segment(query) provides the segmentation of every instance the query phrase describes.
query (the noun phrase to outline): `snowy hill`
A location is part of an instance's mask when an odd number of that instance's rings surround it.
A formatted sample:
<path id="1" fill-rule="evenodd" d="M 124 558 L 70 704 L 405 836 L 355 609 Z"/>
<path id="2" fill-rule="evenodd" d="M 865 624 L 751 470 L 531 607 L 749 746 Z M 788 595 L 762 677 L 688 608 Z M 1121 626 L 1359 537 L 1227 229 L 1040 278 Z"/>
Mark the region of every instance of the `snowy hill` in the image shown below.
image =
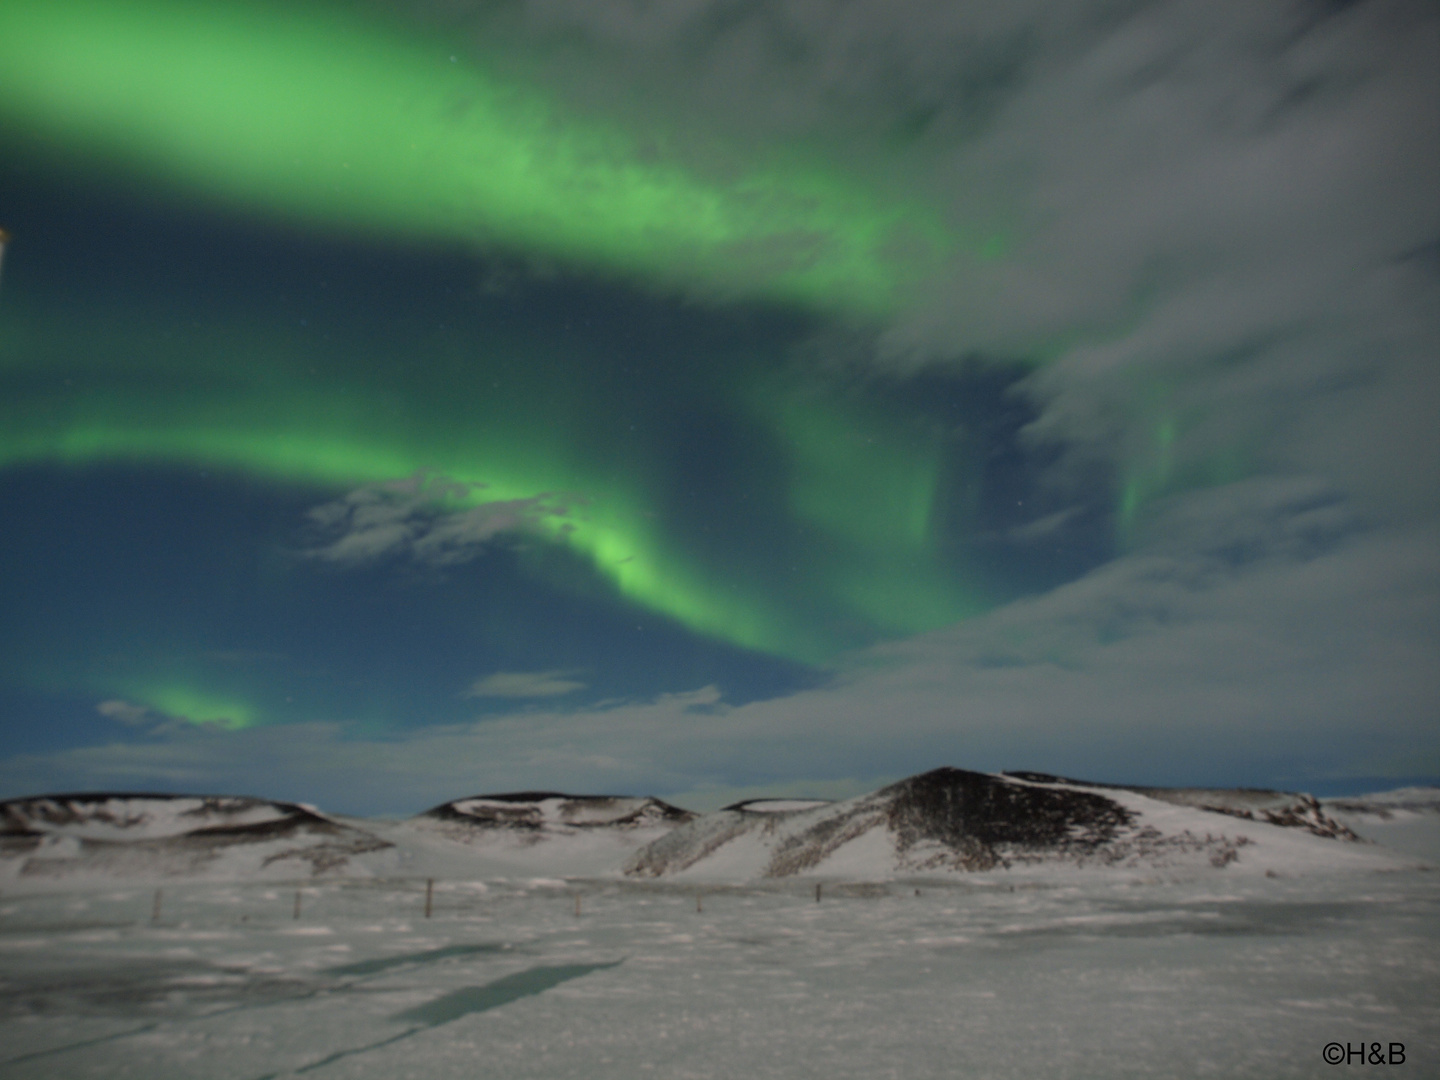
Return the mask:
<path id="1" fill-rule="evenodd" d="M 737 882 L 803 876 L 870 881 L 903 876 L 1076 869 L 1306 872 L 1336 866 L 1390 866 L 1405 856 L 1440 860 L 1440 789 L 1413 789 L 1322 803 L 1308 795 L 1267 790 L 1176 788 L 1103 785 L 1037 773 L 988 774 L 943 767 L 849 800 L 753 799 L 701 816 L 654 798 L 531 792 L 482 795 L 453 800 L 406 820 L 341 819 L 303 805 L 254 798 L 109 793 L 36 797 L 0 802 L 0 883 L 36 885 L 101 878 L 289 879 L 328 876 L 432 877 L 443 880 L 683 877 Z"/>
<path id="2" fill-rule="evenodd" d="M 306 806 L 247 797 L 170 795 L 134 793 L 92 793 L 25 798 L 0 802 L 0 879 L 62 879 L 93 876 L 123 878 L 192 877 L 244 878 L 265 877 L 288 878 L 349 871 L 354 857 L 392 846 L 366 830 L 344 824 Z"/>
<path id="3" fill-rule="evenodd" d="M 600 876 L 616 874 L 636 850 L 695 818 L 691 812 L 650 797 L 575 795 L 552 792 L 520 792 L 476 796 L 448 802 L 389 828 L 384 834 L 403 849 L 402 866 L 416 873 L 497 875 Z"/>
<path id="4" fill-rule="evenodd" d="M 1321 837 L 1355 840 L 1359 838 L 1342 823 L 1327 815 L 1318 800 L 1309 794 L 1245 788 L 1222 789 L 1206 788 L 1173 788 L 1119 785 L 1081 781 L 1034 772 L 1011 772 L 1000 775 L 1025 781 L 1101 790 L 1131 792 L 1178 806 L 1186 806 L 1254 821 L 1262 821 L 1274 825 L 1302 828 Z"/>
<path id="5" fill-rule="evenodd" d="M 1383 861 L 1387 857 L 1356 842 L 1356 834 L 1326 815 L 1311 796 L 1269 791 L 1141 788 L 1098 785 L 1032 773 L 994 775 L 942 767 L 857 798 L 791 810 L 753 809 L 744 804 L 706 815 L 676 829 L 637 852 L 624 870 L 633 877 L 688 876 L 736 879 L 778 878 L 801 874 L 855 878 L 1036 868 L 1051 866 L 1141 868 L 1226 867 L 1234 863 L 1274 872 L 1321 864 Z"/>

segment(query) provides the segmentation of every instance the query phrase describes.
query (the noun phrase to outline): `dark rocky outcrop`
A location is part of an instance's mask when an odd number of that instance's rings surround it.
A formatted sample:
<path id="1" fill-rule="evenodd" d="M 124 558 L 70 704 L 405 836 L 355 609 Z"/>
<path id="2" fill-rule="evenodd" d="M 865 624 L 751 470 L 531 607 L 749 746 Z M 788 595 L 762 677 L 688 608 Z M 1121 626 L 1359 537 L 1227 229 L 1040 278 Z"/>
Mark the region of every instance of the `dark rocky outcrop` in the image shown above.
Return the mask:
<path id="1" fill-rule="evenodd" d="M 1019 847 L 1092 849 L 1114 838 L 1118 829 L 1132 823 L 1134 816 L 1110 798 L 1087 792 L 1016 785 L 999 776 L 945 767 L 912 777 L 880 790 L 877 795 L 889 799 L 887 822 L 905 848 L 927 840 L 951 846 L 977 845 L 990 850 Z"/>

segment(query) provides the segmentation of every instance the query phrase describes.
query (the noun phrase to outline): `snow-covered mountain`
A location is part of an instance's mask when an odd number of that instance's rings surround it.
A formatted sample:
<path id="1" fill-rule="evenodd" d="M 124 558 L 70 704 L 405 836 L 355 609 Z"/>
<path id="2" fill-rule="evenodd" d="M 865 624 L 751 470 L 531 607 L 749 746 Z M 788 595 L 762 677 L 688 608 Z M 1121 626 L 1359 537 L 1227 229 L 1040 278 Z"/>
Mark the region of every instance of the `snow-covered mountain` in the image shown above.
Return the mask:
<path id="1" fill-rule="evenodd" d="M 91 793 L 24 798 L 0 802 L 0 878 L 60 879 L 91 876 L 147 879 L 163 877 L 290 878 L 350 871 L 355 856 L 390 848 L 391 844 L 363 829 L 336 820 L 309 806 L 247 797 L 116 793 Z"/>
<path id="2" fill-rule="evenodd" d="M 1005 870 L 1059 866 L 1139 868 L 1222 867 L 1238 864 L 1276 872 L 1318 862 L 1353 861 L 1359 837 L 1331 817 L 1309 795 L 1253 790 L 1136 788 L 1093 784 L 1034 773 L 989 774 L 942 767 L 853 799 L 786 810 L 740 804 L 684 824 L 637 852 L 624 869 L 635 877 L 690 876 L 737 879 L 781 878 L 804 874 L 830 877 L 881 878 L 899 875 Z"/>

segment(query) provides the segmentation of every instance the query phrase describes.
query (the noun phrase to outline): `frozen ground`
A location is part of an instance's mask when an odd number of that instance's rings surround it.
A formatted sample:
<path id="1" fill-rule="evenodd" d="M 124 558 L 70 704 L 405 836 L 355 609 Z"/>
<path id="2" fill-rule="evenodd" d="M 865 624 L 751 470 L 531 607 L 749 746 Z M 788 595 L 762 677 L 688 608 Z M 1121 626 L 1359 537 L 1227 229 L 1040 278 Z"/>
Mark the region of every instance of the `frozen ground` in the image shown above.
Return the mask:
<path id="1" fill-rule="evenodd" d="M 1002 872 L 869 884 L 825 883 L 817 904 L 812 879 L 737 887 L 612 879 L 437 881 L 432 918 L 426 919 L 424 880 L 344 880 L 304 883 L 298 920 L 293 886 L 215 882 L 165 885 L 156 922 L 153 888 L 117 885 L 0 896 L 0 1076 L 19 1078 L 385 1078 L 733 1078 L 1334 1077 L 1320 1055 L 1327 1042 L 1405 1044 L 1405 1076 L 1440 1074 L 1440 875 L 1412 862 L 1410 868 L 1268 877 L 1225 869 L 1179 875 L 1062 871 L 1022 878 Z"/>

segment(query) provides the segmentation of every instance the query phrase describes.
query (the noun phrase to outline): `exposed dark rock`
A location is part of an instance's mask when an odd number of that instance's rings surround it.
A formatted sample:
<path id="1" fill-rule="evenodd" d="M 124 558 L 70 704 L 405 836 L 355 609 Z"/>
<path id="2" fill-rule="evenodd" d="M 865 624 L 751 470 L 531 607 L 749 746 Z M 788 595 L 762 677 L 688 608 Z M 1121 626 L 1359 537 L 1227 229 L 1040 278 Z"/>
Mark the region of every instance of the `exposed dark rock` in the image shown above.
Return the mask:
<path id="1" fill-rule="evenodd" d="M 813 867 L 844 844 L 881 823 L 893 834 L 897 855 L 914 869 L 950 868 L 972 870 L 988 870 L 1031 852 L 1084 856 L 1115 838 L 1117 830 L 1132 823 L 1131 814 L 1112 800 L 1090 793 L 1031 787 L 988 774 L 946 767 L 902 780 L 856 802 L 852 813 L 823 819 L 777 845 L 767 876 L 783 876 Z"/>
<path id="2" fill-rule="evenodd" d="M 946 767 L 903 780 L 876 793 L 890 798 L 888 823 L 905 848 L 925 839 L 957 847 L 978 844 L 991 851 L 999 847 L 1094 848 L 1114 838 L 1119 828 L 1131 824 L 1134 816 L 1114 801 L 1093 793 L 1015 785 L 998 776 Z"/>

